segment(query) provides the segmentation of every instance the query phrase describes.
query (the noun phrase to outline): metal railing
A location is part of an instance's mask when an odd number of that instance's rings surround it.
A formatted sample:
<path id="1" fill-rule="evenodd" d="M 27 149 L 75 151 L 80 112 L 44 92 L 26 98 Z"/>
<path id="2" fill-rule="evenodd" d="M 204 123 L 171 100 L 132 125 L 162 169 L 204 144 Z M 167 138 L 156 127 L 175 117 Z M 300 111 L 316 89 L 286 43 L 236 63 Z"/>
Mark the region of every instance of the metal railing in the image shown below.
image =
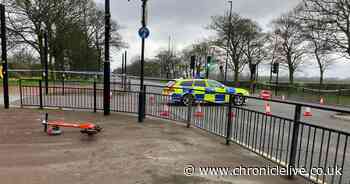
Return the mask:
<path id="1" fill-rule="evenodd" d="M 255 97 L 247 97 L 252 105 L 242 106 L 236 106 L 232 103 L 236 96 L 232 94 L 222 93 L 231 103 L 213 104 L 207 104 L 205 98 L 185 106 L 180 103 L 174 103 L 174 97 L 162 94 L 163 86 L 147 85 L 145 91 L 146 103 L 145 115 L 184 123 L 188 127 L 194 126 L 210 133 L 224 138 L 227 144 L 233 142 L 281 166 L 288 168 L 303 168 L 308 174 L 302 176 L 312 183 L 327 183 L 348 184 L 350 180 L 350 152 L 348 148 L 350 132 L 344 128 L 324 126 L 321 122 L 317 124 L 308 119 L 303 118 L 303 111 L 307 107 L 315 110 L 336 113 L 350 113 L 347 109 L 324 106 L 290 101 L 274 100 L 266 100 Z M 48 87 L 48 94 L 45 94 L 41 80 L 25 86 L 20 80 L 21 106 L 60 107 L 78 109 L 103 110 L 103 86 L 99 83 L 85 84 L 81 86 L 66 81 L 65 85 L 57 83 Z M 117 83 L 111 83 L 111 110 L 116 112 L 137 113 L 138 109 L 139 86 L 131 84 L 127 87 Z M 275 113 L 270 115 L 261 110 L 255 108 L 256 104 L 263 104 L 268 103 L 281 109 L 285 106 L 289 106 L 287 115 Z M 337 167 L 342 168 L 342 175 L 324 175 L 312 173 L 313 168 L 320 168 L 324 171 Z M 219 93 L 210 93 L 215 96 Z"/>

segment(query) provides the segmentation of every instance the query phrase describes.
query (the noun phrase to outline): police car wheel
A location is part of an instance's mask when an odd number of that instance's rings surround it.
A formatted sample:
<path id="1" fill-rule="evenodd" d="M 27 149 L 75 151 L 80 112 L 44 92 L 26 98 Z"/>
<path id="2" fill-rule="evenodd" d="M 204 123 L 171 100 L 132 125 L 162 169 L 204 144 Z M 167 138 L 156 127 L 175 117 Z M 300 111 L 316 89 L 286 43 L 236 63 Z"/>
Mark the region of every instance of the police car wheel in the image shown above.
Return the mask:
<path id="1" fill-rule="evenodd" d="M 184 96 L 183 95 L 182 102 L 185 106 L 191 105 L 190 104 L 192 100 L 193 103 L 193 96 L 189 94 L 188 94 Z"/>
<path id="2" fill-rule="evenodd" d="M 243 95 L 239 94 L 237 95 L 236 95 L 234 100 L 234 104 L 238 106 L 242 106 L 243 105 L 245 100 Z"/>

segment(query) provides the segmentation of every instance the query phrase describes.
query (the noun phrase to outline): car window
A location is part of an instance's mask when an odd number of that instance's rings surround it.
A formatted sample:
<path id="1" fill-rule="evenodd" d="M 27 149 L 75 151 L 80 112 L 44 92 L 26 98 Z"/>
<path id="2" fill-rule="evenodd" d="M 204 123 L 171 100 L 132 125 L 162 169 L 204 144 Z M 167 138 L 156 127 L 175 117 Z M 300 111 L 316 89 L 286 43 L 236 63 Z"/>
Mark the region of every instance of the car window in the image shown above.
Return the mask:
<path id="1" fill-rule="evenodd" d="M 195 81 L 195 86 L 198 87 L 206 87 L 206 85 L 205 81 Z"/>
<path id="2" fill-rule="evenodd" d="M 167 83 L 167 87 L 169 87 L 169 88 L 175 85 L 175 82 L 173 81 L 171 81 Z"/>
<path id="3" fill-rule="evenodd" d="M 209 87 L 215 88 L 219 88 L 223 87 L 223 84 L 220 83 L 216 81 L 210 80 L 208 81 Z"/>
<path id="4" fill-rule="evenodd" d="M 180 86 L 187 87 L 191 87 L 193 83 L 192 81 L 184 81 L 180 83 Z"/>

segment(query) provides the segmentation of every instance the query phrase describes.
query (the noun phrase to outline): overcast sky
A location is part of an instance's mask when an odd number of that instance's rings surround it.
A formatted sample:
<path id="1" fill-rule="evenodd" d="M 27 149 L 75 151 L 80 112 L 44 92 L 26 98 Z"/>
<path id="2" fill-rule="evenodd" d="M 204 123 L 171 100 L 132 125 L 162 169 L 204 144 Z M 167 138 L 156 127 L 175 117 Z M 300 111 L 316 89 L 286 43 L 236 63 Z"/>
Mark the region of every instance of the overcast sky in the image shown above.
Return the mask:
<path id="1" fill-rule="evenodd" d="M 146 57 L 153 57 L 159 50 L 168 48 L 169 36 L 172 38 L 172 44 L 176 50 L 180 50 L 196 41 L 204 39 L 214 35 L 215 34 L 205 28 L 210 22 L 212 15 L 222 15 L 229 10 L 229 4 L 227 0 L 148 0 L 148 18 L 149 16 L 148 26 L 151 31 L 151 35 L 146 41 Z M 121 31 L 122 36 L 129 46 L 128 51 L 129 55 L 129 59 L 136 56 L 140 55 L 140 49 L 141 41 L 137 33 L 138 30 L 141 26 L 141 0 L 115 0 L 111 0 L 111 8 L 112 18 L 118 22 L 123 27 Z M 238 13 L 243 16 L 250 18 L 258 22 L 265 30 L 269 29 L 269 24 L 271 20 L 286 12 L 298 4 L 302 0 L 233 0 L 233 11 Z M 335 67 L 325 75 L 327 76 L 350 77 L 348 70 L 349 65 L 340 64 Z M 121 65 L 121 53 L 113 54 L 113 59 L 112 67 L 115 68 Z M 105 0 L 94 0 L 102 7 Z M 314 75 L 313 72 L 303 72 L 310 76 Z M 314 73 L 317 74 L 317 70 L 313 69 Z M 301 73 L 297 75 L 305 75 Z"/>

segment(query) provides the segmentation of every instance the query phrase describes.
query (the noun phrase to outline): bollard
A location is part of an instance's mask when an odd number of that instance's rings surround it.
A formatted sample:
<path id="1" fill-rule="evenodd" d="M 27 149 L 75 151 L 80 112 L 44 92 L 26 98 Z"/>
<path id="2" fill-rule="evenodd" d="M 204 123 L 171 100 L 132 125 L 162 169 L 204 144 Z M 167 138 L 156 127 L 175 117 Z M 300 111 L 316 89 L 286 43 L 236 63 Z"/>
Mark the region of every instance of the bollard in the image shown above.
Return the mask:
<path id="1" fill-rule="evenodd" d="M 22 81 L 23 80 L 19 79 L 19 83 L 20 97 L 20 102 L 22 108 L 23 106 L 23 100 L 22 87 Z"/>
<path id="2" fill-rule="evenodd" d="M 45 120 L 44 127 L 44 132 L 46 133 L 47 132 L 48 124 L 48 113 L 45 113 L 45 118 L 44 122 Z"/>
<path id="3" fill-rule="evenodd" d="M 94 107 L 94 111 L 96 114 L 97 110 L 97 91 L 96 87 L 97 89 L 96 85 L 96 81 L 94 81 L 93 86 L 93 101 L 94 105 L 93 103 Z"/>
<path id="4" fill-rule="evenodd" d="M 43 109 L 43 97 L 42 84 L 42 80 L 39 80 L 39 94 L 40 98 L 39 96 L 40 103 L 39 101 L 40 105 L 40 109 Z"/>

